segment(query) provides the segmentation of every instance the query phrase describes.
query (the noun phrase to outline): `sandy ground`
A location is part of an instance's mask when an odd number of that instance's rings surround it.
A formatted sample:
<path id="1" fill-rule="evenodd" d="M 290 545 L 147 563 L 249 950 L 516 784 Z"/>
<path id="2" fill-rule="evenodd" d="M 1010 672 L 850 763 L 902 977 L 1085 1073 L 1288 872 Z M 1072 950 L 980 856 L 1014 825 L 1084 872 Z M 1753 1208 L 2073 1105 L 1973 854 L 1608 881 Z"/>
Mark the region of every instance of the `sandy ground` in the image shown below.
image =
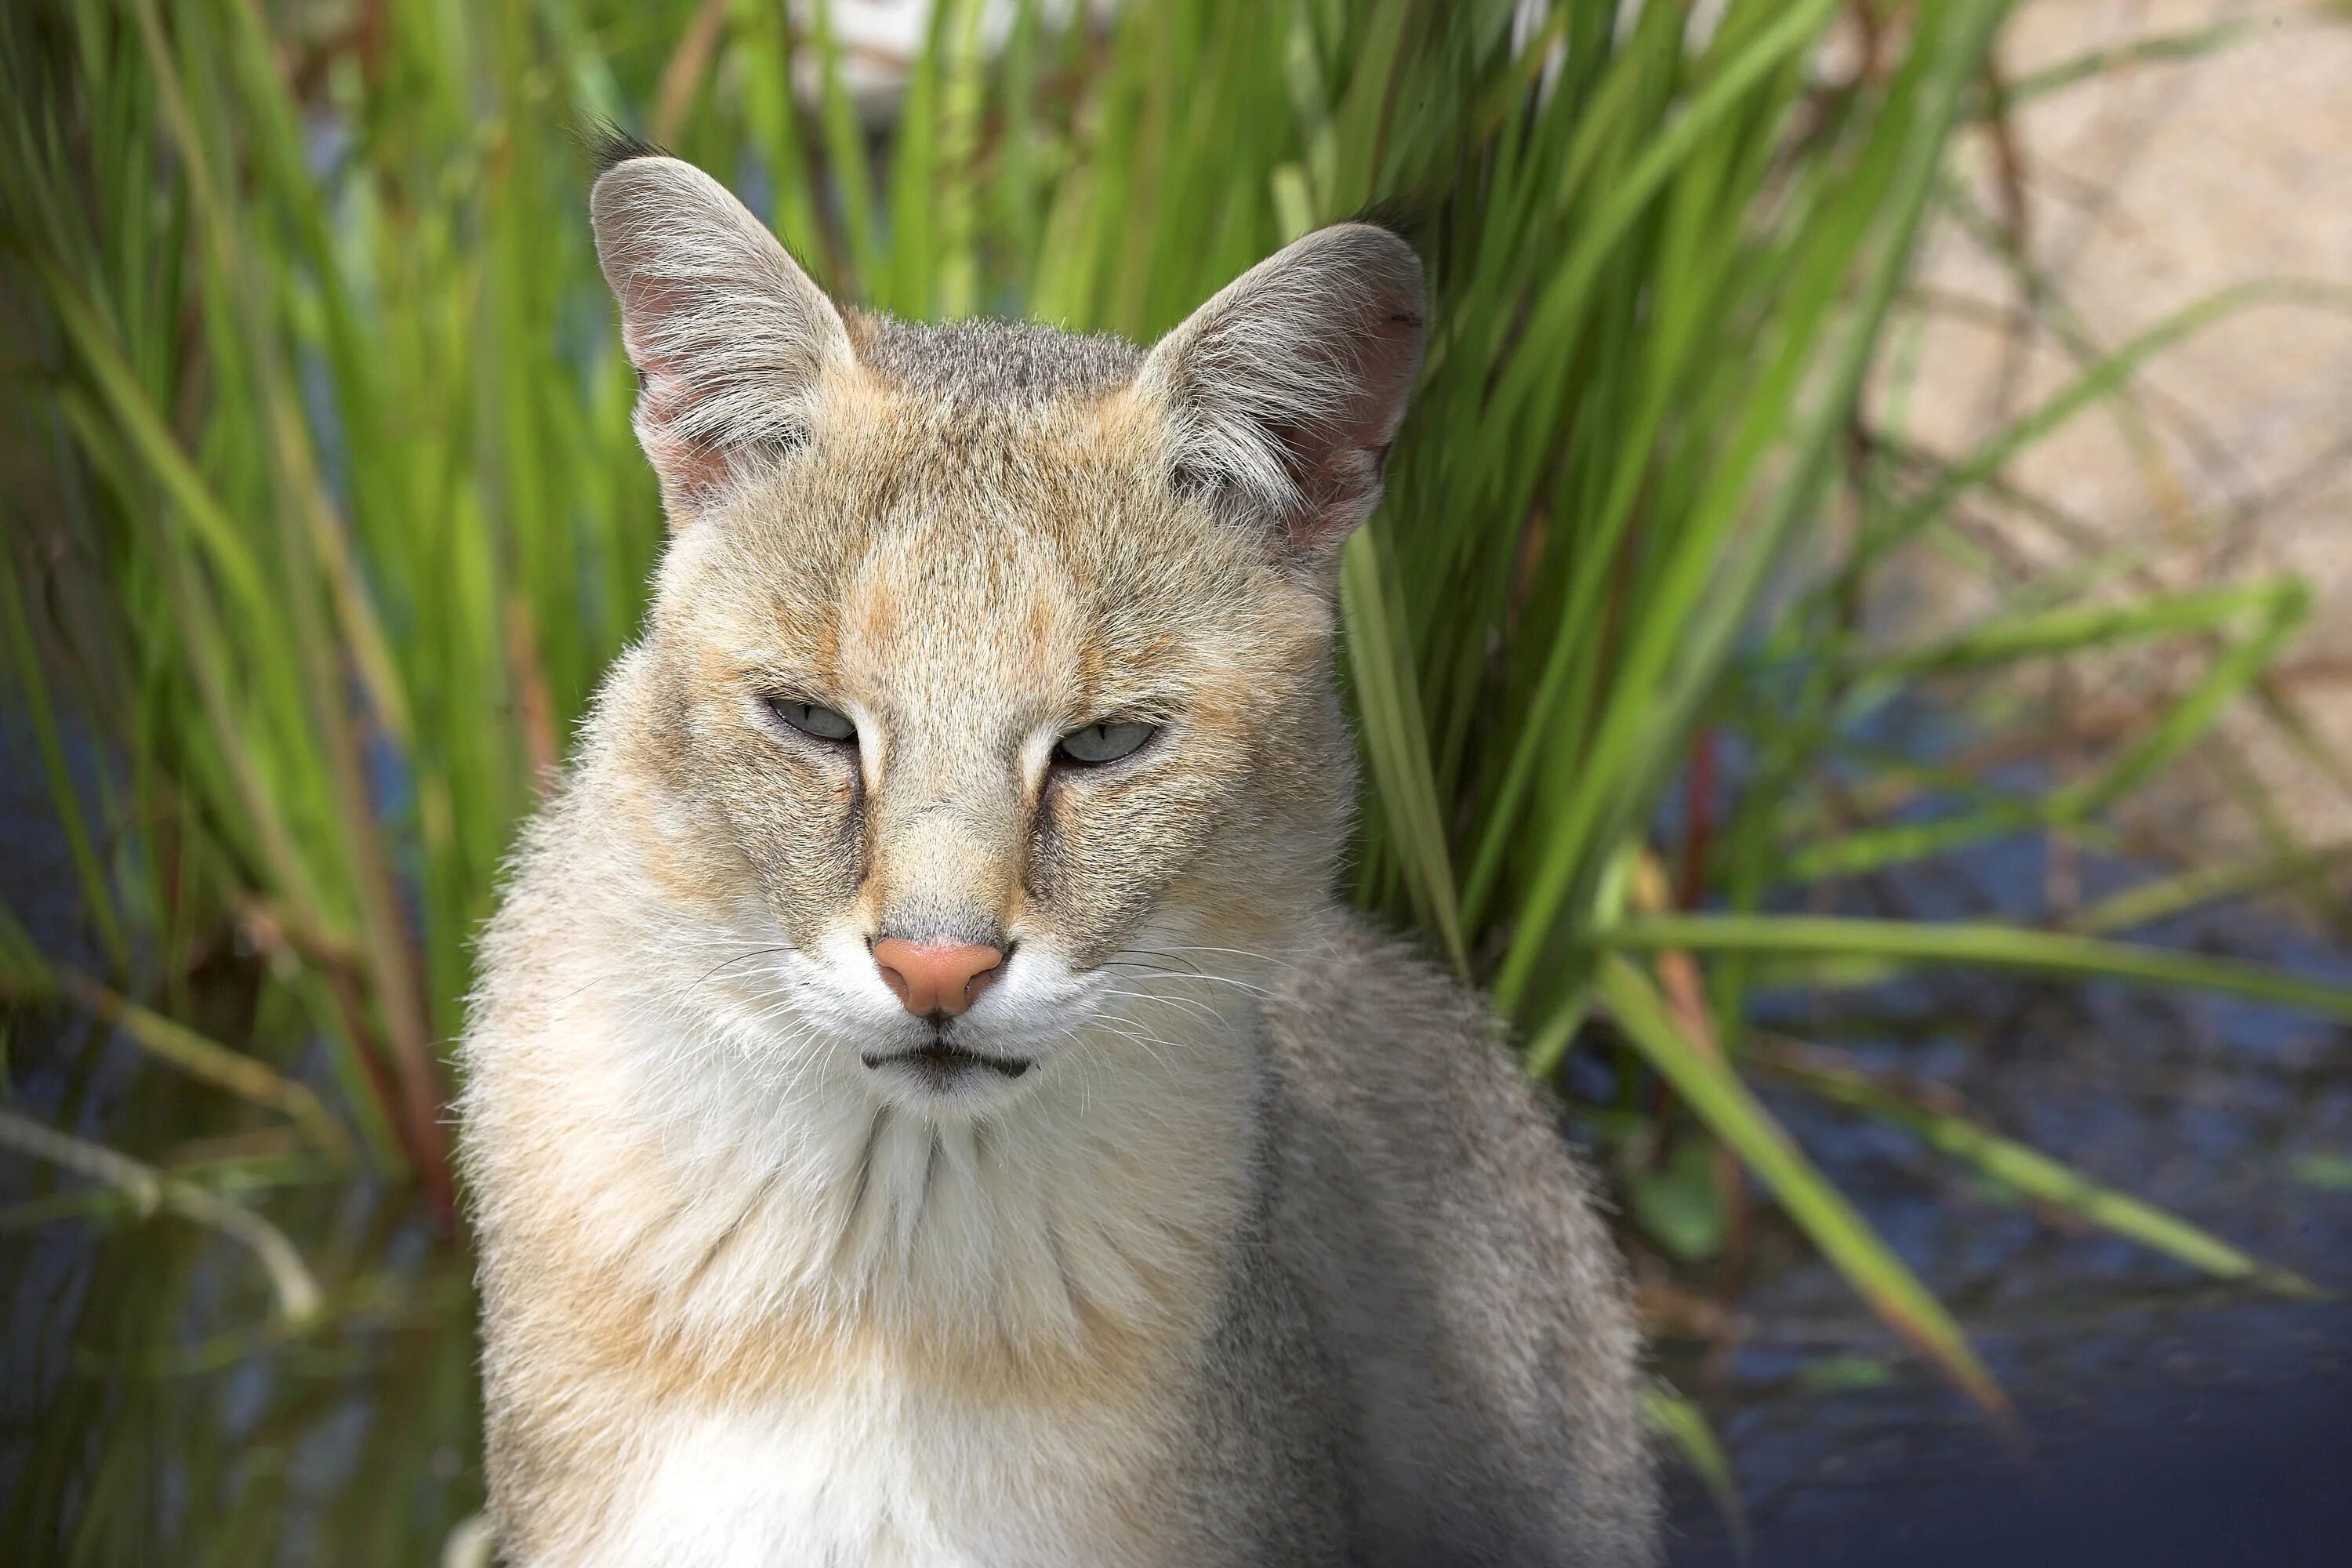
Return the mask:
<path id="1" fill-rule="evenodd" d="M 2012 84 L 2095 50 L 2233 28 L 2188 59 L 2131 64 L 2014 105 L 2008 149 L 1981 132 L 1963 150 L 1962 172 L 1979 204 L 1995 221 L 2021 217 L 2022 253 L 2049 292 L 2036 321 L 2025 322 L 2020 278 L 1960 222 L 1941 222 L 1928 238 L 1917 277 L 1922 302 L 1912 333 L 1891 353 L 1876 396 L 1913 442 L 1944 455 L 1958 455 L 2067 384 L 2090 353 L 2114 349 L 2182 308 L 2253 279 L 2316 279 L 2344 290 L 2335 306 L 2267 303 L 2232 313 L 2152 361 L 2134 381 L 2136 414 L 2110 405 L 2089 412 L 2012 463 L 2006 478 L 2054 510 L 2038 520 L 1994 504 L 1970 509 L 1961 521 L 1968 546 L 1916 552 L 1898 578 L 1887 621 L 1906 631 L 1979 613 L 2021 581 L 2105 555 L 2130 562 L 2141 584 L 2187 584 L 2298 572 L 2317 590 L 2317 614 L 2287 657 L 2276 691 L 2332 753 L 2352 759 L 2352 5 L 2208 0 L 2024 0 L 1999 45 L 1999 71 Z M 2307 839 L 2352 840 L 2352 767 L 2340 770 L 2290 741 L 2281 722 L 2247 703 L 2226 722 L 2223 737 L 2155 795 L 2177 844 L 2211 854 L 2251 843 L 2266 796 L 2282 825 Z M 2113 716 L 2195 669 L 2185 648 L 2178 658 L 2072 670 L 2037 698 Z M 1969 551 L 1985 551 L 1997 566 L 1967 563 Z"/>

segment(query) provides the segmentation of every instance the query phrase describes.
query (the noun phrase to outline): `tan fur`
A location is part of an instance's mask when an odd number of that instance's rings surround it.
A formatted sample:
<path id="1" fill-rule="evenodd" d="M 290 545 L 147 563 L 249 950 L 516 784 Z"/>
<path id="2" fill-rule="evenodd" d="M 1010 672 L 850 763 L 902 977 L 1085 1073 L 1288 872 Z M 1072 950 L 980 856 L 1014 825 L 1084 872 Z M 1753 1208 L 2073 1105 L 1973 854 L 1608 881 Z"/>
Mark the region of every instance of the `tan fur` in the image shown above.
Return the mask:
<path id="1" fill-rule="evenodd" d="M 1153 352 L 993 322 L 930 330 L 835 310 L 722 189 L 686 165 L 650 156 L 619 163 L 596 187 L 598 241 L 646 388 L 638 424 L 676 528 L 646 634 L 608 677 L 562 794 L 530 831 L 493 930 L 467 1043 L 463 1144 L 482 1245 L 492 1504 L 514 1564 L 1167 1564 L 1645 1562 L 1651 1506 L 1622 1288 L 1570 1163 L 1467 999 L 1412 961 L 1369 943 L 1330 901 L 1354 773 L 1330 671 L 1335 551 L 1370 504 L 1421 348 L 1419 268 L 1394 237 L 1354 225 L 1322 232 L 1249 273 Z M 953 1020 L 908 1017 L 866 951 L 879 936 L 994 945 L 1006 955 L 988 992 Z M 1062 736 L 1114 722 L 1158 727 L 1132 757 L 1091 768 L 1055 759 Z M 922 1079 L 901 1058 L 941 1044 L 1015 1068 Z M 835 709 L 856 726 L 850 742 L 794 730 L 777 701 Z"/>

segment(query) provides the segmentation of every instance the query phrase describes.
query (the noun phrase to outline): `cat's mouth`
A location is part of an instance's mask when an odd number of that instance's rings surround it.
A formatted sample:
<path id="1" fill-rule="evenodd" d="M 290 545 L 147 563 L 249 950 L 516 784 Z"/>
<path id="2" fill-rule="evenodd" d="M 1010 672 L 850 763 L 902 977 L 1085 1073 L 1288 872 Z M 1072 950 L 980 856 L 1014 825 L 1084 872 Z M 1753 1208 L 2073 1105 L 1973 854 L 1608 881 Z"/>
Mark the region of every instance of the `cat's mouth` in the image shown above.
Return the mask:
<path id="1" fill-rule="evenodd" d="M 992 1057 L 957 1047 L 940 1038 L 924 1046 L 901 1052 L 862 1055 L 861 1059 L 869 1069 L 879 1070 L 894 1067 L 913 1072 L 929 1087 L 943 1089 L 971 1076 L 988 1072 L 1008 1079 L 1019 1079 L 1033 1066 L 1031 1059 Z"/>

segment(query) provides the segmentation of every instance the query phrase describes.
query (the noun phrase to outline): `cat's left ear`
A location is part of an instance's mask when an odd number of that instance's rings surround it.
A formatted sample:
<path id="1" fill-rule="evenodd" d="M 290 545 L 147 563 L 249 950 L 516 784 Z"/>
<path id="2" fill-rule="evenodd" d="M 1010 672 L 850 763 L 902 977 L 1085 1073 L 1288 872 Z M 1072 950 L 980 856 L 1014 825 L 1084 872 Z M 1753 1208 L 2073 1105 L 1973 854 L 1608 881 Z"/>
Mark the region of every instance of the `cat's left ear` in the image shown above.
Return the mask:
<path id="1" fill-rule="evenodd" d="M 1178 481 L 1240 500 L 1249 511 L 1277 520 L 1301 563 L 1323 567 L 1379 500 L 1383 462 L 1402 417 L 1427 334 L 1422 264 L 1403 238 L 1374 224 L 1345 223 L 1313 232 L 1248 270 L 1165 337 L 1150 353 L 1139 377 L 1139 388 L 1162 401 L 1174 425 Z"/>
<path id="2" fill-rule="evenodd" d="M 839 310 L 752 214 L 709 174 L 675 158 L 623 143 L 592 188 L 591 213 L 600 264 L 620 306 L 624 343 L 641 381 L 634 426 L 660 479 L 666 510 L 673 528 L 684 527 L 740 476 L 810 438 L 816 387 L 827 371 L 854 358 L 848 330 Z"/>

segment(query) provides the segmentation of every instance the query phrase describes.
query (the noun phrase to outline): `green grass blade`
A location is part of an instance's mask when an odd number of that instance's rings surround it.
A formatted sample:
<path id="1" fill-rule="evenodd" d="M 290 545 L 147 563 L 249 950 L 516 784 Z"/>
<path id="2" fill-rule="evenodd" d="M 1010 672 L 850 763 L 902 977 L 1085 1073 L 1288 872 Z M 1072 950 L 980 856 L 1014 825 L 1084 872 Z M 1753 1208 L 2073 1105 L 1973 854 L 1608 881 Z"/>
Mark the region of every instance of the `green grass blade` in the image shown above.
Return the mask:
<path id="1" fill-rule="evenodd" d="M 1686 915 L 1635 918 L 1586 933 L 1591 945 L 1610 952 L 1682 951 L 1845 959 L 1877 959 L 1916 963 L 1998 968 L 2078 980 L 2113 980 L 2232 994 L 2352 1022 L 2352 987 L 2300 977 L 2279 970 L 2189 952 L 2135 946 L 2067 933 L 1974 922 L 1919 922 L 1789 915 Z"/>
<path id="2" fill-rule="evenodd" d="M 2352 865 L 2352 844 L 2337 843 L 2245 858 L 2152 878 L 2076 911 L 2064 923 L 2068 931 L 2082 935 L 2101 936 L 2158 921 L 2209 903 L 2267 892 Z"/>
<path id="3" fill-rule="evenodd" d="M 120 1188 L 145 1211 L 167 1210 L 233 1238 L 249 1249 L 265 1268 L 277 1293 L 284 1321 L 292 1330 L 305 1329 L 319 1316 L 324 1299 L 308 1265 L 282 1231 L 249 1209 L 108 1148 L 54 1131 L 14 1110 L 0 1106 L 0 1145 Z"/>
<path id="4" fill-rule="evenodd" d="M 29 972 L 20 963 L 15 973 L 0 975 L 0 1002 L 26 1000 L 55 991 L 116 1028 L 146 1053 L 189 1076 L 250 1102 L 283 1113 L 299 1125 L 321 1152 L 339 1163 L 348 1163 L 353 1152 L 350 1139 L 312 1090 L 249 1055 L 233 1049 L 67 968 L 47 964 L 46 973 Z"/>
<path id="5" fill-rule="evenodd" d="M 1751 1552 L 1751 1536 L 1738 1482 L 1717 1436 L 1704 1411 L 1694 1402 L 1678 1394 L 1662 1381 L 1654 1379 L 1643 1393 L 1643 1417 L 1651 1430 L 1666 1438 L 1696 1473 L 1725 1524 L 1738 1562 L 1748 1562 Z"/>
<path id="6" fill-rule="evenodd" d="M 2005 1415 L 2009 1404 L 1951 1316 L 1852 1205 L 1817 1170 L 1729 1067 L 1700 1052 L 1685 1037 L 1653 984 L 1622 955 L 1610 954 L 1597 969 L 1598 990 L 1616 1023 L 1691 1110 L 1771 1188 L 1788 1215 L 1887 1325 L 1925 1354 L 1990 1415 Z"/>
<path id="7" fill-rule="evenodd" d="M 1942 1154 L 1962 1161 L 2031 1200 L 2061 1209 L 2217 1278 L 2250 1281 L 2284 1295 L 2309 1299 L 2320 1292 L 2298 1274 L 2266 1264 L 2161 1208 L 2088 1179 L 2058 1160 L 1987 1130 L 1967 1118 L 1922 1105 L 1881 1085 L 1853 1068 L 1820 1059 L 1817 1053 L 1764 1049 L 1753 1057 L 1759 1067 L 1816 1094 L 1908 1131 Z"/>
<path id="8" fill-rule="evenodd" d="M 2091 365 L 2070 384 L 1991 437 L 1897 515 L 1884 537 L 1898 539 L 2000 473 L 2015 458 L 2088 408 L 2114 395 L 2147 363 L 2179 342 L 2243 310 L 2262 306 L 2288 306 L 2352 314 L 2352 289 L 2305 279 L 2262 279 L 2233 286 L 2195 301 L 2150 326 Z"/>
<path id="9" fill-rule="evenodd" d="M 1426 734 L 1404 629 L 1398 622 L 1398 605 L 1386 579 L 1380 535 L 1369 527 L 1349 542 L 1342 555 L 1341 581 L 1348 652 L 1361 721 L 1361 742 L 1386 811 L 1393 844 L 1423 918 L 1434 927 L 1457 971 L 1466 972 L 1467 963 L 1445 833 L 1424 740 Z"/>

